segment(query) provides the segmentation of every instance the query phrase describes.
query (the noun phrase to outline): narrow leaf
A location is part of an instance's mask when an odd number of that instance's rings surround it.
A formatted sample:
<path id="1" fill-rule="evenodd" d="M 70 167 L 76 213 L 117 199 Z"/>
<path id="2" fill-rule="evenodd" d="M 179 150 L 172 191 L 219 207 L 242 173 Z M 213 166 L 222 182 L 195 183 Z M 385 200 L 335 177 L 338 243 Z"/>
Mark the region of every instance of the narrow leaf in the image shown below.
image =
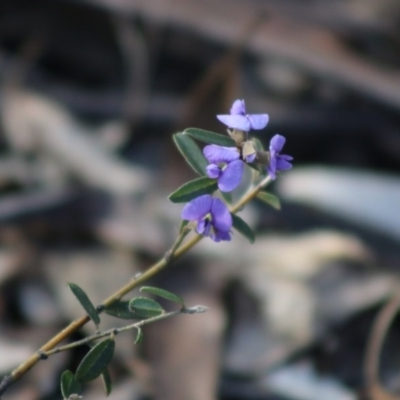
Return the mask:
<path id="1" fill-rule="evenodd" d="M 100 318 L 97 312 L 95 307 L 85 292 L 77 285 L 73 283 L 68 283 L 68 285 L 71 290 L 89 316 L 97 326 L 100 324 Z"/>
<path id="2" fill-rule="evenodd" d="M 138 315 L 145 319 L 157 316 L 163 313 L 164 311 L 161 305 L 157 302 L 149 298 L 142 297 L 138 297 L 130 300 L 129 305 L 130 310 L 134 312 Z"/>
<path id="3" fill-rule="evenodd" d="M 71 371 L 67 370 L 65 371 L 64 371 L 61 377 L 61 383 L 60 381 L 61 391 L 62 395 L 64 399 L 68 399 L 71 395 L 76 394 L 80 394 L 81 392 L 81 386 L 76 380 L 74 375 Z"/>
<path id="4" fill-rule="evenodd" d="M 195 139 L 206 143 L 229 147 L 236 146 L 235 141 L 231 137 L 213 132 L 196 128 L 188 128 L 182 133 L 188 135 Z"/>
<path id="5" fill-rule="evenodd" d="M 145 286 L 140 289 L 140 293 L 141 292 L 149 293 L 168 300 L 179 304 L 184 307 L 184 300 L 179 296 L 173 293 L 166 290 L 155 287 L 147 286 Z"/>
<path id="6" fill-rule="evenodd" d="M 255 236 L 253 231 L 243 219 L 238 216 L 234 214 L 230 214 L 232 215 L 233 223 L 233 227 L 240 233 L 249 240 L 250 243 L 254 243 L 255 239 Z"/>
<path id="7" fill-rule="evenodd" d="M 173 203 L 187 202 L 201 195 L 213 193 L 218 187 L 217 181 L 213 179 L 206 177 L 201 177 L 194 180 L 188 182 L 184 184 L 175 191 L 169 196 L 170 201 L 175 202 Z"/>
<path id="8" fill-rule="evenodd" d="M 206 175 L 206 168 L 208 163 L 199 147 L 188 135 L 183 135 L 182 133 L 178 133 L 173 135 L 174 141 L 178 149 L 181 153 L 187 162 L 198 174 L 202 175 Z"/>
<path id="9" fill-rule="evenodd" d="M 140 344 L 142 342 L 143 338 L 143 332 L 141 328 L 138 328 L 137 331 L 137 335 L 135 339 L 134 344 Z"/>
<path id="10" fill-rule="evenodd" d="M 255 162 L 257 163 L 254 163 L 246 164 L 255 171 L 259 172 L 261 174 L 265 173 L 265 166 L 262 165 L 262 164 Z"/>
<path id="11" fill-rule="evenodd" d="M 254 137 L 251 139 L 254 143 L 254 146 L 257 151 L 262 151 L 264 150 L 262 142 L 258 139 L 259 138 Z"/>
<path id="12" fill-rule="evenodd" d="M 281 204 L 279 198 L 272 194 L 268 192 L 262 191 L 260 191 L 257 195 L 256 197 L 267 204 L 278 210 L 282 209 L 281 208 Z"/>
<path id="13" fill-rule="evenodd" d="M 78 382 L 83 383 L 96 379 L 100 374 L 104 371 L 111 360 L 114 352 L 115 346 L 115 342 L 113 339 L 109 338 L 98 343 L 88 352 L 79 365 L 76 372 L 76 378 Z"/>
<path id="14" fill-rule="evenodd" d="M 108 370 L 106 367 L 101 374 L 101 377 L 106 395 L 107 397 L 111 394 L 112 388 L 112 383 L 110 375 Z"/>
<path id="15" fill-rule="evenodd" d="M 231 204 L 233 203 L 232 194 L 231 192 L 221 192 L 221 194 L 226 203 Z"/>
<path id="16" fill-rule="evenodd" d="M 138 314 L 134 312 L 129 309 L 129 301 L 125 301 L 117 300 L 119 301 L 115 301 L 112 305 L 108 306 L 104 309 L 104 312 L 109 315 L 113 316 L 117 318 L 130 320 L 133 319 L 141 319 L 141 318 Z"/>

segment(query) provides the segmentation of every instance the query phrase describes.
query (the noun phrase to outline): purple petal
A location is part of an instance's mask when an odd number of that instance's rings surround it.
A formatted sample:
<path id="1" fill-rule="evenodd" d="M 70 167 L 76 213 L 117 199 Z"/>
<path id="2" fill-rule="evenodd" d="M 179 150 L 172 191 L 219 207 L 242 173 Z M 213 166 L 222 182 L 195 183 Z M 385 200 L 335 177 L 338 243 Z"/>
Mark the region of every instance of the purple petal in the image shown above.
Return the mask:
<path id="1" fill-rule="evenodd" d="M 229 232 L 219 231 L 215 231 L 215 233 L 213 237 L 211 238 L 216 242 L 225 241 L 229 241 L 231 240 L 231 236 Z"/>
<path id="2" fill-rule="evenodd" d="M 276 169 L 279 171 L 283 171 L 288 170 L 292 168 L 292 164 L 286 160 L 281 158 L 282 157 L 278 157 L 276 165 Z"/>
<path id="3" fill-rule="evenodd" d="M 268 167 L 268 173 L 273 181 L 274 180 L 276 179 L 276 169 L 275 169 Z"/>
<path id="4" fill-rule="evenodd" d="M 240 115 L 217 115 L 217 118 L 223 123 L 230 128 L 248 132 L 249 131 L 251 127 L 250 122 L 246 116 Z"/>
<path id="5" fill-rule="evenodd" d="M 282 159 L 283 159 L 287 161 L 292 161 L 293 159 L 293 157 L 288 155 L 282 155 L 278 156 Z"/>
<path id="6" fill-rule="evenodd" d="M 255 130 L 260 130 L 265 128 L 268 123 L 269 119 L 269 116 L 266 114 L 252 114 L 247 116 L 250 122 L 251 128 Z"/>
<path id="7" fill-rule="evenodd" d="M 216 164 L 209 164 L 206 168 L 207 176 L 212 179 L 216 179 L 220 176 L 222 171 L 221 170 Z"/>
<path id="8" fill-rule="evenodd" d="M 202 219 L 205 216 L 211 211 L 211 207 L 213 203 L 213 199 L 210 195 L 206 194 L 198 197 L 186 204 L 182 210 L 181 215 L 181 219 L 193 221 Z"/>
<path id="9" fill-rule="evenodd" d="M 228 232 L 232 227 L 232 223 L 233 223 L 231 215 L 227 207 L 224 202 L 217 198 L 213 198 L 212 204 L 211 206 L 212 224 L 218 232 L 219 231 Z"/>
<path id="10" fill-rule="evenodd" d="M 204 219 L 202 219 L 198 221 L 196 229 L 197 233 L 202 234 L 205 232 L 206 228 L 206 224 L 209 223 L 209 222 Z"/>
<path id="11" fill-rule="evenodd" d="M 281 151 L 286 141 L 285 137 L 281 136 L 283 135 L 275 134 L 277 135 L 273 136 L 270 142 L 270 146 L 269 147 L 271 152 L 274 151 L 278 153 Z"/>
<path id="12" fill-rule="evenodd" d="M 244 100 L 237 99 L 233 104 L 230 110 L 230 114 L 233 115 L 243 115 L 243 117 L 246 113 L 245 103 Z"/>
<path id="13" fill-rule="evenodd" d="M 204 155 L 210 163 L 216 164 L 222 162 L 230 162 L 236 160 L 240 158 L 239 152 L 236 147 L 224 147 L 216 145 L 208 145 L 204 147 L 203 152 Z"/>
<path id="14" fill-rule="evenodd" d="M 205 236 L 209 236 L 211 231 L 212 225 L 210 221 L 211 220 L 205 219 L 201 219 L 203 220 L 199 220 L 197 226 L 196 230 L 198 234 L 201 234 Z"/>
<path id="15" fill-rule="evenodd" d="M 229 192 L 236 188 L 240 184 L 244 168 L 244 164 L 242 160 L 237 160 L 228 164 L 222 172 L 221 176 L 218 180 L 218 188 L 223 192 Z"/>
<path id="16" fill-rule="evenodd" d="M 275 153 L 270 152 L 270 160 L 269 164 L 267 168 L 268 173 L 273 181 L 276 177 L 277 163 L 277 159 Z"/>
<path id="17" fill-rule="evenodd" d="M 256 156 L 256 153 L 255 153 L 245 156 L 245 159 L 246 163 L 251 163 L 255 160 Z"/>

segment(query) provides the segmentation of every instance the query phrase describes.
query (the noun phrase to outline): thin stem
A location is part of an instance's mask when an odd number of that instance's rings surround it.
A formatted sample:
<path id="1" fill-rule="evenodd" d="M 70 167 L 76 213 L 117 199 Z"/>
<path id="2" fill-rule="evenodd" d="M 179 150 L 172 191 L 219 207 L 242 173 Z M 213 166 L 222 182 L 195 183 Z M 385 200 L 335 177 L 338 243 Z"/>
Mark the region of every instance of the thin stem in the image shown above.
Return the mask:
<path id="1" fill-rule="evenodd" d="M 236 213 L 240 210 L 249 202 L 255 197 L 257 196 L 258 192 L 266 186 L 271 182 L 271 177 L 268 175 L 256 185 L 249 190 L 230 210 L 232 213 Z"/>
<path id="2" fill-rule="evenodd" d="M 173 316 L 184 313 L 180 310 L 176 310 L 171 312 L 165 312 L 159 315 L 134 323 L 118 328 L 112 328 L 108 330 L 102 332 L 98 332 L 87 337 L 83 339 L 69 344 L 64 346 L 57 347 L 53 349 L 46 352 L 41 352 L 40 354 L 43 358 L 43 356 L 48 357 L 54 354 L 61 352 L 80 346 L 84 345 L 107 336 L 116 335 L 122 332 L 134 329 L 138 329 L 145 325 L 162 320 L 166 319 Z"/>
<path id="3" fill-rule="evenodd" d="M 57 334 L 45 344 L 40 349 L 21 364 L 8 375 L 3 378 L 0 384 L 0 397 L 14 383 L 18 380 L 34 366 L 40 360 L 42 355 L 53 349 L 63 341 L 91 320 L 87 315 L 73 321 L 65 328 Z M 145 272 L 122 287 L 102 302 L 98 308 L 100 314 L 105 307 L 109 306 L 137 287 L 153 277 L 170 264 L 169 263 L 189 250 L 203 238 L 199 235 L 196 235 L 173 251 L 172 256 L 165 256 L 151 267 Z M 172 249 L 175 246 L 181 235 L 186 236 L 186 232 L 184 230 L 178 237 L 177 241 L 172 245 Z"/>
<path id="4" fill-rule="evenodd" d="M 165 254 L 165 256 L 164 256 L 167 261 L 167 262 L 171 262 L 178 247 L 180 246 L 184 239 L 190 231 L 191 229 L 186 226 L 182 229 L 182 230 L 172 246 L 171 247 Z"/>
<path id="5" fill-rule="evenodd" d="M 113 294 L 104 300 L 98 308 L 100 314 L 106 307 L 111 305 L 138 286 L 149 280 L 169 265 L 171 261 L 181 256 L 189 250 L 200 241 L 203 237 L 197 234 L 183 243 L 182 242 L 188 233 L 184 228 L 172 246 L 159 261 L 152 266 L 145 272 L 122 287 Z M 32 355 L 9 374 L 4 377 L 0 383 L 0 396 L 14 383 L 18 380 L 34 366 L 41 359 L 41 355 L 46 354 L 55 348 L 60 343 L 82 327 L 91 320 L 88 316 L 84 316 L 73 321 L 65 328 L 57 334 Z M 230 212 L 235 213 L 242 209 L 244 205 L 253 199 L 261 189 L 265 187 L 272 179 L 268 176 L 259 183 L 250 189 L 235 205 L 231 207 Z"/>

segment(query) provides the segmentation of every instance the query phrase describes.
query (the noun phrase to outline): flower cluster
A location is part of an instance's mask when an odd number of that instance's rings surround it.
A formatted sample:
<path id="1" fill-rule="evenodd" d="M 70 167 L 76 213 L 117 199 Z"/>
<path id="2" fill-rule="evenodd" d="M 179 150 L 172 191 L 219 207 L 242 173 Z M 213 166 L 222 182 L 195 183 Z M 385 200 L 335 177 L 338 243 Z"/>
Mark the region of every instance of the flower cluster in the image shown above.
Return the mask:
<path id="1" fill-rule="evenodd" d="M 266 114 L 247 114 L 244 100 L 236 100 L 231 107 L 230 114 L 224 115 L 217 115 L 218 120 L 228 127 L 228 133 L 237 146 L 225 147 L 214 144 L 204 146 L 203 153 L 208 163 L 206 170 L 208 178 L 216 179 L 219 190 L 226 193 L 230 192 L 237 188 L 241 182 L 245 164 L 254 164 L 260 167 L 263 174 L 268 174 L 272 180 L 276 179 L 277 173 L 288 170 L 292 168 L 292 156 L 280 154 L 286 140 L 283 136 L 277 134 L 271 138 L 268 152 L 256 149 L 254 142 L 248 139 L 248 134 L 251 129 L 256 130 L 264 129 L 268 123 L 270 117 Z M 233 222 L 231 214 L 223 201 L 208 194 L 197 197 L 186 204 L 181 213 L 182 219 L 195 222 L 197 233 L 210 237 L 217 242 L 223 240 L 229 241 Z"/>

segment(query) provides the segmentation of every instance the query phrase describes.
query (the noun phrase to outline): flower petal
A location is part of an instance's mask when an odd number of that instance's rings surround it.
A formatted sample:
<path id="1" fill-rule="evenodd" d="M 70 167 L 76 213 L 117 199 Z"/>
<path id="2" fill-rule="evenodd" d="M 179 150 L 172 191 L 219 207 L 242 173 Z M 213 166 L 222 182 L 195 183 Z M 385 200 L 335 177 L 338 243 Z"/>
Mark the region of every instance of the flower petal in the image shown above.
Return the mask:
<path id="1" fill-rule="evenodd" d="M 251 114 L 247 116 L 250 122 L 251 128 L 255 130 L 259 130 L 264 129 L 267 125 L 269 120 L 269 116 L 266 114 Z"/>
<path id="2" fill-rule="evenodd" d="M 276 178 L 276 170 L 269 168 L 268 169 L 268 173 L 272 180 L 275 180 Z"/>
<path id="3" fill-rule="evenodd" d="M 221 174 L 221 169 L 215 164 L 209 164 L 206 168 L 207 176 L 212 179 L 217 179 Z"/>
<path id="4" fill-rule="evenodd" d="M 206 225 L 208 221 L 207 221 L 204 219 L 200 219 L 197 224 L 197 225 L 196 229 L 197 233 L 202 234 L 204 233 L 206 229 Z"/>
<path id="5" fill-rule="evenodd" d="M 215 233 L 212 238 L 215 242 L 225 241 L 229 241 L 231 240 L 231 236 L 229 232 L 219 231 L 215 231 Z"/>
<path id="6" fill-rule="evenodd" d="M 273 136 L 270 142 L 270 146 L 269 147 L 271 152 L 274 151 L 278 153 L 281 151 L 286 141 L 285 137 L 281 135 L 277 134 Z"/>
<path id="7" fill-rule="evenodd" d="M 269 164 L 267 168 L 267 171 L 273 181 L 276 177 L 277 163 L 277 158 L 275 152 L 271 152 L 270 155 L 270 160 Z"/>
<path id="8" fill-rule="evenodd" d="M 233 190 L 240 184 L 243 174 L 244 164 L 242 160 L 237 160 L 228 164 L 218 180 L 218 188 L 223 192 L 229 192 Z"/>
<path id="9" fill-rule="evenodd" d="M 189 221 L 200 220 L 210 212 L 213 201 L 212 197 L 207 194 L 198 197 L 186 204 L 182 210 L 181 214 L 181 218 L 185 220 L 191 220 Z"/>
<path id="10" fill-rule="evenodd" d="M 276 165 L 276 169 L 279 171 L 283 171 L 288 170 L 292 168 L 292 164 L 288 161 L 284 159 L 280 157 L 278 157 Z"/>
<path id="11" fill-rule="evenodd" d="M 224 202 L 217 198 L 213 198 L 212 204 L 211 206 L 212 224 L 218 232 L 219 231 L 228 232 L 232 227 L 233 221 L 230 213 L 227 207 Z"/>
<path id="12" fill-rule="evenodd" d="M 243 117 L 246 113 L 245 103 L 244 100 L 237 99 L 233 104 L 230 110 L 230 114 L 233 115 L 243 115 Z"/>
<path id="13" fill-rule="evenodd" d="M 240 158 L 239 152 L 236 147 L 226 147 L 215 145 L 208 145 L 204 147 L 203 152 L 204 155 L 209 162 L 213 164 L 217 164 L 223 162 L 230 162 L 236 160 Z"/>
<path id="14" fill-rule="evenodd" d="M 248 155 L 244 157 L 246 162 L 246 163 L 250 163 L 254 162 L 254 161 L 256 157 L 256 153 L 255 153 Z"/>
<path id="15" fill-rule="evenodd" d="M 217 115 L 218 120 L 220 121 L 230 128 L 248 132 L 249 131 L 251 127 L 250 122 L 246 116 L 242 115 Z"/>

